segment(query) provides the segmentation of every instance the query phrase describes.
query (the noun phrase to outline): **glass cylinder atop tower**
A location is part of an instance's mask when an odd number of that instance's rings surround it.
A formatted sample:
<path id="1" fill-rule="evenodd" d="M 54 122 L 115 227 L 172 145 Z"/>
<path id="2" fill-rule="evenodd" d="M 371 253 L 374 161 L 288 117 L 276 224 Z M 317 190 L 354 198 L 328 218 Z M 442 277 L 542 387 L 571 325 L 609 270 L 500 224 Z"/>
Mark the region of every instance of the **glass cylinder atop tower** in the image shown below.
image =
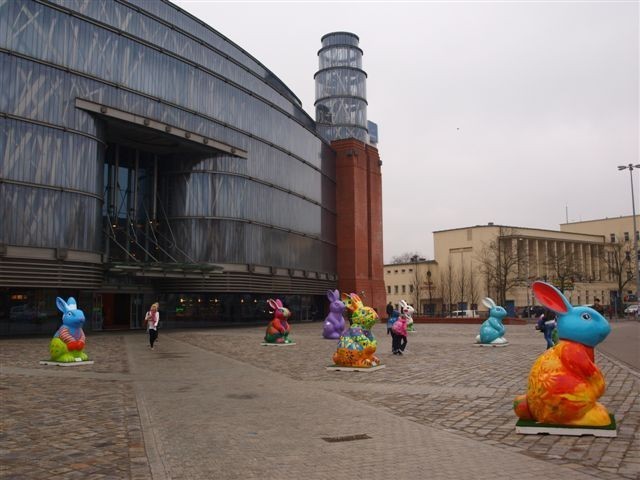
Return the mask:
<path id="1" fill-rule="evenodd" d="M 363 52 L 359 47 L 359 37 L 353 33 L 345 32 L 334 32 L 324 35 L 321 40 L 322 48 L 318 51 L 319 63 L 319 71 L 315 74 L 316 96 L 315 102 L 317 130 L 320 135 L 329 141 L 350 138 L 354 138 L 368 143 L 367 116 L 366 83 L 367 74 L 362 68 L 362 58 Z"/>

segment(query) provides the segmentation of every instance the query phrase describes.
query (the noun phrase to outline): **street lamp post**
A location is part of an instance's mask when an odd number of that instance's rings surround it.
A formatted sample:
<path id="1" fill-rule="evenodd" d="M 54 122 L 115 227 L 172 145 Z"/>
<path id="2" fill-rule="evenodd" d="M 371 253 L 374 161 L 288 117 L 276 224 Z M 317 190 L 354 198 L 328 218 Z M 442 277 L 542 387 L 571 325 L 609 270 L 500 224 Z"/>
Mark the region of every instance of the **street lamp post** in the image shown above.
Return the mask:
<path id="1" fill-rule="evenodd" d="M 428 281 L 427 285 L 429 294 L 429 309 L 428 309 L 430 314 L 433 314 L 432 297 L 432 291 L 431 293 L 432 288 L 432 284 L 431 279 L 432 273 L 429 269 L 427 272 Z"/>
<path id="2" fill-rule="evenodd" d="M 640 310 L 640 253 L 638 249 L 638 231 L 636 225 L 635 200 L 634 197 L 633 174 L 634 168 L 640 168 L 640 164 L 633 164 L 629 163 L 628 165 L 618 166 L 618 170 L 622 171 L 628 169 L 630 172 L 631 189 L 632 203 L 633 227 L 634 251 L 634 258 L 636 263 L 635 267 L 636 283 L 636 301 L 638 305 L 638 309 Z"/>

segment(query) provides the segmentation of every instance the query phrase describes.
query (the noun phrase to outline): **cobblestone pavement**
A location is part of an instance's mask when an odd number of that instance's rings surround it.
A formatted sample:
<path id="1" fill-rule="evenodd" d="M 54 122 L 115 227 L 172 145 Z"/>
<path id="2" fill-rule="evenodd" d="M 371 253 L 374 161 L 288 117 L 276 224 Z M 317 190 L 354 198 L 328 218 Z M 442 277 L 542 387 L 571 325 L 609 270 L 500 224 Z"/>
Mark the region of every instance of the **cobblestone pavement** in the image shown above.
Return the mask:
<path id="1" fill-rule="evenodd" d="M 127 374 L 129 370 L 122 335 L 96 335 L 89 337 L 87 351 L 91 358 L 100 359 L 93 365 L 70 367 L 55 367 L 38 365 L 39 360 L 48 360 L 48 338 L 0 339 L 0 479 L 11 479 L 146 479 L 150 478 L 150 470 L 145 452 L 136 399 Z"/>
<path id="2" fill-rule="evenodd" d="M 503 348 L 486 348 L 473 345 L 478 325 L 418 324 L 416 332 L 410 333 L 406 356 L 398 357 L 390 354 L 390 340 L 383 325 L 376 325 L 373 330 L 379 342 L 378 353 L 386 368 L 371 374 L 326 371 L 323 367 L 329 364 L 336 342 L 321 339 L 321 323 L 293 325 L 292 336 L 298 345 L 284 348 L 265 348 L 256 355 L 255 342 L 262 334 L 263 328 L 176 333 L 175 337 L 206 349 L 246 361 L 258 367 L 276 371 L 315 388 L 328 389 L 348 397 L 386 410 L 419 423 L 455 432 L 476 440 L 514 450 L 529 456 L 607 479 L 620 478 L 637 479 L 640 474 L 640 426 L 639 373 L 616 361 L 597 353 L 596 360 L 607 381 L 607 391 L 600 401 L 615 415 L 618 425 L 618 438 L 611 439 L 588 436 L 578 437 L 516 434 L 512 400 L 525 390 L 529 370 L 535 359 L 545 348 L 544 338 L 530 325 L 507 326 L 507 335 L 510 345 Z"/>
<path id="3" fill-rule="evenodd" d="M 614 439 L 587 437 L 531 436 L 515 435 L 515 417 L 510 406 L 514 396 L 524 391 L 529 368 L 546 343 L 531 325 L 507 326 L 508 348 L 483 348 L 472 345 L 478 325 L 417 325 L 417 332 L 410 334 L 406 356 L 393 357 L 383 324 L 373 328 L 379 341 L 378 354 L 387 368 L 370 373 L 326 371 L 336 342 L 321 339 L 321 322 L 292 325 L 295 347 L 260 347 L 265 327 L 161 332 L 159 346 L 153 351 L 146 349 L 146 337 L 140 332 L 121 334 L 88 334 L 87 350 L 95 365 L 65 368 L 37 365 L 46 355 L 48 338 L 0 339 L 0 478 L 5 479 L 116 479 L 214 479 L 385 478 L 475 478 L 577 478 L 637 479 L 640 474 L 640 411 L 638 371 L 599 353 L 596 359 L 607 380 L 607 391 L 601 400 L 616 416 L 619 436 Z M 372 438 L 350 442 L 325 443 L 323 437 L 365 433 Z"/>

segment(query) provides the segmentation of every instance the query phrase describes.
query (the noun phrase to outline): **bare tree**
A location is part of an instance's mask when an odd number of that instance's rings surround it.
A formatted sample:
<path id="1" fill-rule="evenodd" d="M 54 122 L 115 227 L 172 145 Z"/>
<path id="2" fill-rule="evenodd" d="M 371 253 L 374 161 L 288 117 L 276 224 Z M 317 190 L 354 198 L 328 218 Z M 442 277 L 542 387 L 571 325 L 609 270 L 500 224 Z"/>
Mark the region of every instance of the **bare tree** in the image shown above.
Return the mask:
<path id="1" fill-rule="evenodd" d="M 406 252 L 399 255 L 392 257 L 391 264 L 399 264 L 416 262 L 416 261 L 425 259 L 420 253 L 416 252 Z"/>
<path id="2" fill-rule="evenodd" d="M 617 240 L 616 242 L 608 243 L 604 246 L 602 260 L 607 269 L 608 274 L 616 284 L 618 295 L 618 302 L 622 301 L 623 295 L 623 291 L 627 284 L 634 284 L 637 268 L 633 261 L 633 249 L 630 241 Z M 616 308 L 620 306 L 616 304 Z"/>
<path id="3" fill-rule="evenodd" d="M 469 299 L 471 304 L 469 308 L 473 308 L 472 305 L 476 305 L 476 309 L 479 299 L 479 291 L 476 278 L 472 267 L 469 272 Z"/>
<path id="4" fill-rule="evenodd" d="M 505 305 L 506 301 L 507 293 L 513 288 L 520 285 L 519 272 L 527 260 L 518 254 L 518 248 L 514 249 L 512 244 L 513 236 L 509 229 L 501 229 L 499 234 L 489 244 L 484 246 L 477 259 L 480 264 L 480 269 L 486 278 L 488 292 L 495 292 L 495 299 L 498 305 Z"/>
<path id="5" fill-rule="evenodd" d="M 548 270 L 551 274 L 552 278 L 550 279 L 558 289 L 564 293 L 568 288 L 573 286 L 574 279 L 581 276 L 581 272 L 577 268 L 573 252 L 567 250 L 566 245 L 562 245 L 555 244 L 555 248 L 548 252 L 544 263 Z"/>
<path id="6" fill-rule="evenodd" d="M 449 263 L 447 269 L 440 272 L 440 280 L 437 287 L 444 307 L 446 313 L 450 312 L 453 301 L 454 289 L 455 291 L 456 276 L 451 263 Z"/>
<path id="7" fill-rule="evenodd" d="M 465 302 L 468 291 L 468 282 L 469 280 L 467 271 L 465 268 L 463 260 L 456 272 L 455 279 L 455 290 L 456 296 L 458 300 L 457 304 Z"/>

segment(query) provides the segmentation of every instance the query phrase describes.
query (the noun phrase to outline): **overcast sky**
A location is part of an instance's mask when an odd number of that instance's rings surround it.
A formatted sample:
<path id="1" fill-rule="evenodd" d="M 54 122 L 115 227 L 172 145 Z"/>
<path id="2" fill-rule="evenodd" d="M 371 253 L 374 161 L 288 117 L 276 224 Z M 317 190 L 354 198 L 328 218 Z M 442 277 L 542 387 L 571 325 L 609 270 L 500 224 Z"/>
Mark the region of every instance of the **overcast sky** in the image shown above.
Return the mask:
<path id="1" fill-rule="evenodd" d="M 303 108 L 314 118 L 315 86 L 313 76 L 317 70 L 321 36 L 332 31 L 349 31 L 359 35 L 367 81 L 368 119 L 379 124 L 379 151 L 383 162 L 384 261 L 411 250 L 433 259 L 432 231 L 491 223 L 556 230 L 567 219 L 574 221 L 631 215 L 630 171 L 619 172 L 616 166 L 639 162 L 639 1 L 616 2 L 256 2 L 197 0 L 172 0 L 238 44 L 278 76 L 303 102 Z M 640 170 L 634 172 L 636 212 L 640 212 Z"/>

